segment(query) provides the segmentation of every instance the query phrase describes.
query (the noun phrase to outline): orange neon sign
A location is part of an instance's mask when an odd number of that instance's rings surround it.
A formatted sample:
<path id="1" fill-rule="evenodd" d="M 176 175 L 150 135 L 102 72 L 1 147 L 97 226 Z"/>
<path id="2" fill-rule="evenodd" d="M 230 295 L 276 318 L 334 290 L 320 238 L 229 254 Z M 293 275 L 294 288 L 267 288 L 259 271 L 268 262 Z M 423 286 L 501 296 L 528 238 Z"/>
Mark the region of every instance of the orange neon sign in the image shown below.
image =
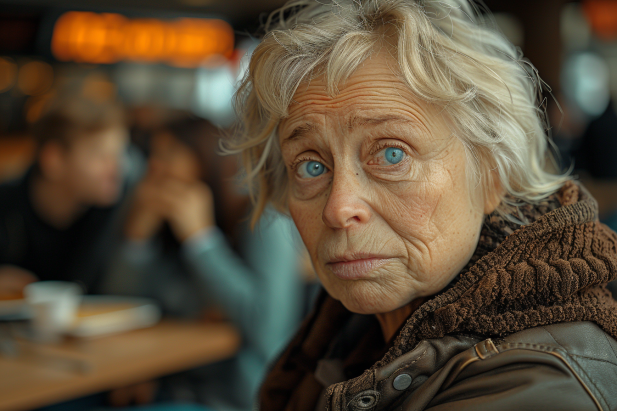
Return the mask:
<path id="1" fill-rule="evenodd" d="M 589 21 L 592 28 L 597 36 L 605 40 L 611 40 L 617 38 L 617 3 L 613 0 L 587 0 L 583 2 L 583 9 Z"/>
<path id="2" fill-rule="evenodd" d="M 186 18 L 170 21 L 151 19 L 129 19 L 121 15 L 113 13 L 67 12 L 58 19 L 54 27 L 51 45 L 52 54 L 59 60 L 99 64 L 107 64 L 125 60 L 150 63 L 163 62 L 182 67 L 195 67 L 209 58 L 222 55 L 228 57 L 232 56 L 234 45 L 234 34 L 230 25 L 222 20 Z"/>

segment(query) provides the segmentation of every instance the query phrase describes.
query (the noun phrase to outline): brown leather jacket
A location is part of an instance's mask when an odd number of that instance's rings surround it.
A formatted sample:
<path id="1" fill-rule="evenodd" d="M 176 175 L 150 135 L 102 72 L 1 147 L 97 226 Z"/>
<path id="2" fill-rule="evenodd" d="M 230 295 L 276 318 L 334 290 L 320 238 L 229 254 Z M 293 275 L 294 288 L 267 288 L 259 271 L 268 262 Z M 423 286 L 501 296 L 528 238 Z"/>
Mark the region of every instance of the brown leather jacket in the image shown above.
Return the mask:
<path id="1" fill-rule="evenodd" d="M 617 309 L 617 305 L 603 285 L 617 277 L 617 235 L 597 221 L 595 201 L 582 189 L 570 182 L 554 197 L 541 205 L 524 208 L 523 213 L 530 223 L 522 227 L 515 226 L 496 215 L 488 216 L 475 257 L 453 284 L 423 304 L 410 316 L 393 341 L 385 343 L 376 318 L 351 313 L 325 293 L 320 296 L 313 311 L 268 375 L 260 391 L 260 409 L 266 411 L 455 410 L 617 410 Z"/>

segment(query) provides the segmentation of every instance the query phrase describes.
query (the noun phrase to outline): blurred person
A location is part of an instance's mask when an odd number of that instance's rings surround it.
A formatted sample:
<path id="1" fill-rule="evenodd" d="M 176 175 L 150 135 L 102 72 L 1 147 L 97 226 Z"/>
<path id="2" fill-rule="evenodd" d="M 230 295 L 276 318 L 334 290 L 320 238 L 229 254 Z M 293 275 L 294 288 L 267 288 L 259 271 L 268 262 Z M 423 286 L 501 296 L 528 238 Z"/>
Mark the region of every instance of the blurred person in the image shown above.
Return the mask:
<path id="1" fill-rule="evenodd" d="M 79 97 L 66 97 L 50 103 L 32 130 L 37 146 L 34 163 L 20 179 L 0 185 L 0 294 L 19 296 L 26 283 L 38 280 L 57 280 L 78 281 L 90 292 L 95 286 L 112 250 L 113 223 L 118 220 L 118 210 L 123 191 L 121 163 L 127 142 L 127 136 L 122 109 L 114 103 L 94 101 Z"/>
<path id="2" fill-rule="evenodd" d="M 242 348 L 233 359 L 176 375 L 163 380 L 160 397 L 167 400 L 189 400 L 204 404 L 215 410 L 250 410 L 268 362 L 293 332 L 300 318 L 303 303 L 296 247 L 292 235 L 292 225 L 284 218 L 273 213 L 259 222 L 253 233 L 248 226 L 249 201 L 246 194 L 240 192 L 232 179 L 236 172 L 236 159 L 217 156 L 218 133 L 205 119 L 185 118 L 173 122 L 154 134 L 150 142 L 147 173 L 136 189 L 124 229 L 126 242 L 120 251 L 104 288 L 106 292 L 150 297 L 158 301 L 166 314 L 183 318 L 224 317 L 236 326 L 242 336 Z M 126 396 L 115 405 L 125 405 L 132 400 Z"/>

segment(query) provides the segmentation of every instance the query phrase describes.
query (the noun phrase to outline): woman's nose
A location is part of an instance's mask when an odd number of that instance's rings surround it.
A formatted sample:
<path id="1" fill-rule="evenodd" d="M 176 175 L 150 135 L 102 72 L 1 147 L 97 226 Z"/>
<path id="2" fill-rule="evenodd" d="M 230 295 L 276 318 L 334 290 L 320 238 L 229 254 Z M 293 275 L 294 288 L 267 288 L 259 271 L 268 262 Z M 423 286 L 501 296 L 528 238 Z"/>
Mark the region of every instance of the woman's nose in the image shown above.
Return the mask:
<path id="1" fill-rule="evenodd" d="M 327 226 L 334 229 L 344 229 L 353 227 L 354 225 L 366 223 L 371 219 L 371 209 L 364 199 L 365 188 L 359 178 L 357 173 L 351 171 L 346 173 L 334 174 L 330 192 L 322 214 L 322 219 Z"/>

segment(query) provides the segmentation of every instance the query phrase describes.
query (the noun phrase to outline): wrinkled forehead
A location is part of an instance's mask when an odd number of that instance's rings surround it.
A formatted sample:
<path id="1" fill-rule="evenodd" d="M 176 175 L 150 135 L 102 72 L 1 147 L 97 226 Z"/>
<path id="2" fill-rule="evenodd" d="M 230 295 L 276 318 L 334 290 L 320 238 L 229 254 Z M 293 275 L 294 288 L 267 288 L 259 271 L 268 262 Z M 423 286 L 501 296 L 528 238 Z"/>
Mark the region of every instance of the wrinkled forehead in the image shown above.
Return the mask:
<path id="1" fill-rule="evenodd" d="M 393 59 L 385 53 L 379 53 L 366 61 L 342 83 L 338 87 L 338 93 L 333 95 L 329 93 L 325 75 L 300 84 L 288 109 L 288 115 L 280 121 L 278 129 L 279 141 L 283 141 L 295 133 L 304 133 L 327 127 L 336 127 L 348 129 L 392 121 L 407 121 L 411 123 L 417 123 L 419 127 L 431 127 L 439 117 L 437 107 L 418 98 L 404 81 L 397 70 Z"/>

